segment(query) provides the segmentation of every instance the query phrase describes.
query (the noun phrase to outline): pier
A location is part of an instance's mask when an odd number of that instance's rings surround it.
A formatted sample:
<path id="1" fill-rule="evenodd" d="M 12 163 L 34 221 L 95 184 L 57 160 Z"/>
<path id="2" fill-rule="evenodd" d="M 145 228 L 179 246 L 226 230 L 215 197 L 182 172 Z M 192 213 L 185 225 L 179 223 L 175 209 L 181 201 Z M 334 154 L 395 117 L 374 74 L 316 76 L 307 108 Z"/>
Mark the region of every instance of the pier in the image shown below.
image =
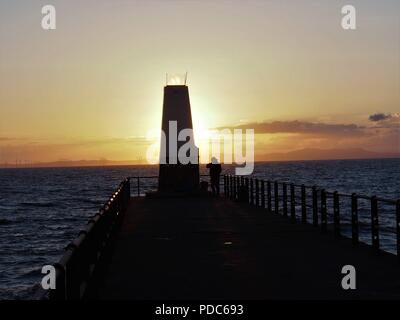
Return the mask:
<path id="1" fill-rule="evenodd" d="M 68 247 L 62 259 L 55 265 L 57 272 L 56 289 L 45 292 L 45 297 L 52 300 L 101 299 L 271 299 L 400 299 L 400 268 L 398 256 L 380 249 L 379 209 L 381 202 L 392 207 L 397 230 L 397 249 L 399 253 L 399 233 L 400 201 L 396 201 L 354 194 L 350 195 L 327 191 L 317 187 L 233 176 L 223 176 L 223 194 L 220 198 L 204 195 L 177 197 L 145 197 L 144 182 L 157 177 L 131 177 L 123 181 L 104 207 L 91 219 L 86 227 Z M 370 204 L 370 219 L 371 245 L 362 243 L 359 238 L 358 204 L 363 199 Z M 356 270 L 357 290 L 344 290 L 340 284 L 344 276 L 341 272 L 344 265 L 353 265 Z M 343 198 L 348 198 L 351 212 L 351 237 L 342 236 Z"/>

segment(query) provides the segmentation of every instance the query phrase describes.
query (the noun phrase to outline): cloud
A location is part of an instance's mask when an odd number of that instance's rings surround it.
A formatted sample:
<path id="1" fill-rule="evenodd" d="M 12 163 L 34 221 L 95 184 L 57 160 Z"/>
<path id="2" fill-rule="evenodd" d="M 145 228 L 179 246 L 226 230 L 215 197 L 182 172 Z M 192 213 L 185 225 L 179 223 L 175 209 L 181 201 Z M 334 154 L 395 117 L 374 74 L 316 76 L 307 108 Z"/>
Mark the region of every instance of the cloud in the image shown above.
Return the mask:
<path id="1" fill-rule="evenodd" d="M 231 129 L 254 129 L 255 133 L 262 134 L 271 133 L 269 134 L 284 133 L 295 133 L 299 134 L 322 135 L 326 135 L 357 136 L 365 134 L 364 127 L 353 124 L 336 124 L 318 123 L 295 120 L 293 121 L 276 121 L 270 122 L 250 123 L 234 127 Z"/>
<path id="2" fill-rule="evenodd" d="M 392 118 L 392 116 L 391 114 L 377 113 L 376 113 L 369 116 L 369 120 L 373 122 L 377 122 L 387 120 Z"/>

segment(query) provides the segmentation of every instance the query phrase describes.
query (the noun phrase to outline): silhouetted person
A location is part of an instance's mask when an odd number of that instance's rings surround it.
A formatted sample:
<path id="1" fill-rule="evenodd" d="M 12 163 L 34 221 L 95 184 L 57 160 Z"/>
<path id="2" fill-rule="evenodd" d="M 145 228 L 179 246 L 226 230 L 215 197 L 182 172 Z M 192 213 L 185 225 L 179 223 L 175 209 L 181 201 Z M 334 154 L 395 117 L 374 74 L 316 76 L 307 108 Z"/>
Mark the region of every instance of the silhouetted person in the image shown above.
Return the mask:
<path id="1" fill-rule="evenodd" d="M 222 169 L 221 165 L 215 157 L 212 157 L 211 162 L 205 166 L 209 169 L 210 174 L 211 186 L 213 195 L 217 195 L 218 196 L 220 192 L 220 176 Z"/>

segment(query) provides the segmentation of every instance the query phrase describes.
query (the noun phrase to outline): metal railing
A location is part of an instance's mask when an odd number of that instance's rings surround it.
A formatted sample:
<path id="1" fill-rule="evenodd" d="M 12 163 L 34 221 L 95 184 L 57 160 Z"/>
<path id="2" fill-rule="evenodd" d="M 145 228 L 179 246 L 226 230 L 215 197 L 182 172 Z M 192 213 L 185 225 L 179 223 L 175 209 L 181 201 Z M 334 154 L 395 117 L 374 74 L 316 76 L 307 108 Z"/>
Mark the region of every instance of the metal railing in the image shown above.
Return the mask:
<path id="1" fill-rule="evenodd" d="M 396 215 L 396 244 L 397 254 L 400 259 L 400 200 L 395 201 L 376 197 L 369 197 L 361 195 L 333 192 L 313 186 L 299 185 L 291 183 L 275 181 L 266 181 L 259 179 L 240 176 L 224 175 L 221 182 L 225 196 L 234 200 L 246 201 L 252 205 L 264 208 L 271 212 L 280 213 L 293 220 L 299 219 L 302 223 L 312 223 L 315 227 L 320 226 L 323 233 L 328 231 L 329 213 L 329 204 L 332 210 L 331 223 L 335 236 L 342 236 L 342 227 L 341 200 L 348 199 L 351 210 L 351 237 L 354 244 L 359 243 L 359 222 L 360 200 L 369 201 L 370 217 L 369 221 L 372 247 L 378 250 L 380 249 L 379 204 L 383 203 L 394 207 Z M 146 191 L 157 189 L 157 184 L 147 184 L 143 181 L 154 180 L 159 176 L 127 177 L 100 210 L 89 220 L 87 225 L 67 247 L 59 262 L 54 265 L 56 272 L 56 290 L 41 290 L 36 294 L 37 299 L 66 300 L 82 299 L 88 291 L 91 283 L 95 283 L 103 265 L 110 252 L 114 237 L 121 223 L 131 196 L 143 196 Z M 200 175 L 203 179 L 207 180 L 209 175 Z M 307 214 L 311 208 L 312 215 Z"/>
<path id="2" fill-rule="evenodd" d="M 144 180 L 153 180 L 158 179 L 158 176 L 136 176 L 126 178 L 109 199 L 102 207 L 97 214 L 90 218 L 85 228 L 79 232 L 77 237 L 65 248 L 65 252 L 59 261 L 53 265 L 56 271 L 56 288 L 52 290 L 39 289 L 36 293 L 34 298 L 40 300 L 78 300 L 83 298 L 87 292 L 90 283 L 94 283 L 104 261 L 110 253 L 110 249 L 115 235 L 126 211 L 131 196 L 144 196 L 144 192 L 157 189 L 158 184 L 143 184 Z M 201 177 L 210 177 L 207 175 L 201 175 Z"/>
<path id="3" fill-rule="evenodd" d="M 133 176 L 126 178 L 130 180 L 131 192 L 132 196 L 139 197 L 144 196 L 147 191 L 153 191 L 158 189 L 158 176 Z M 203 174 L 199 177 L 208 182 L 209 182 L 211 176 Z M 220 182 L 220 186 L 223 186 L 223 182 L 222 179 Z M 156 182 L 155 182 L 151 180 L 156 180 Z"/>
<path id="4" fill-rule="evenodd" d="M 158 182 L 151 184 L 147 184 L 143 186 L 141 185 L 143 184 L 145 180 L 154 180 L 158 179 L 158 176 L 133 176 L 128 178 L 130 182 L 132 196 L 134 196 L 138 197 L 143 196 L 145 191 L 149 191 L 156 190 L 158 186 Z"/>
<path id="5" fill-rule="evenodd" d="M 329 191 L 315 186 L 300 185 L 292 183 L 265 180 L 240 176 L 224 175 L 223 179 L 225 195 L 229 198 L 246 202 L 256 206 L 264 208 L 271 212 L 279 213 L 293 220 L 299 220 L 303 223 L 312 223 L 315 227 L 319 226 L 324 233 L 328 231 L 328 226 L 333 229 L 334 236 L 343 236 L 342 230 L 344 217 L 341 213 L 344 200 L 347 200 L 351 214 L 348 221 L 351 226 L 351 239 L 354 244 L 358 244 L 360 240 L 360 225 L 367 226 L 370 234 L 370 243 L 375 250 L 381 250 L 380 239 L 379 209 L 380 205 L 390 206 L 396 214 L 392 217 L 395 222 L 394 229 L 397 255 L 400 260 L 400 199 L 393 200 L 372 196 L 359 195 L 355 193 L 349 194 Z M 360 223 L 360 202 L 364 202 L 363 212 L 369 211 L 369 216 L 363 215 L 363 219 Z"/>
<path id="6" fill-rule="evenodd" d="M 87 291 L 88 286 L 96 277 L 99 269 L 110 250 L 113 238 L 121 222 L 129 202 L 130 196 L 130 180 L 126 178 L 119 186 L 115 192 L 98 212 L 88 222 L 86 227 L 79 233 L 78 237 L 67 246 L 64 254 L 61 258 L 58 263 L 54 264 L 56 272 L 56 288 L 53 290 L 40 290 L 36 296 L 39 299 L 62 300 L 75 300 L 82 299 Z"/>

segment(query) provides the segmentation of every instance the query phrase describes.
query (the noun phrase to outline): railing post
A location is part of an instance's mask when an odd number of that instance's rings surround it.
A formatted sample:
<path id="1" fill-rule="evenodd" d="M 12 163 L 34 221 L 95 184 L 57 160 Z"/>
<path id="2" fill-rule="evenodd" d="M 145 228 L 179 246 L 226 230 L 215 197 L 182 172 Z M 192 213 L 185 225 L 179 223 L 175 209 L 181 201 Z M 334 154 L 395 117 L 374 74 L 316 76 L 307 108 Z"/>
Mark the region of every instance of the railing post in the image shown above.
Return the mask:
<path id="1" fill-rule="evenodd" d="M 358 221 L 358 199 L 356 194 L 354 192 L 351 197 L 352 207 L 352 238 L 353 244 L 358 244 L 359 240 Z"/>
<path id="2" fill-rule="evenodd" d="M 312 200 L 313 218 L 313 226 L 316 227 L 318 226 L 318 191 L 316 186 L 313 186 L 312 189 Z"/>
<path id="3" fill-rule="evenodd" d="M 227 195 L 227 188 L 226 179 L 226 175 L 223 176 L 224 188 L 224 194 L 226 198 Z"/>
<path id="4" fill-rule="evenodd" d="M 80 300 L 80 279 L 79 272 L 78 261 L 76 261 L 77 255 L 77 251 L 78 249 L 74 247 L 70 244 L 67 250 L 72 250 L 72 257 L 69 261 L 65 268 L 65 273 L 66 273 L 65 277 L 66 293 L 66 300 Z"/>
<path id="5" fill-rule="evenodd" d="M 255 204 L 258 208 L 259 204 L 259 183 L 258 179 L 255 179 Z"/>
<path id="6" fill-rule="evenodd" d="M 287 184 L 285 183 L 283 183 L 283 214 L 286 218 L 288 214 L 287 205 Z"/>
<path id="7" fill-rule="evenodd" d="M 246 185 L 245 184 L 244 180 L 245 182 L 244 177 L 244 176 L 240 176 L 240 185 L 242 186 Z"/>
<path id="8" fill-rule="evenodd" d="M 397 200 L 396 203 L 396 220 L 397 238 L 397 256 L 400 261 L 400 200 Z"/>
<path id="9" fill-rule="evenodd" d="M 296 211 L 295 207 L 296 203 L 295 196 L 295 187 L 293 183 L 291 183 L 290 188 L 290 211 L 291 219 L 294 220 L 296 219 Z"/>
<path id="10" fill-rule="evenodd" d="M 224 177 L 224 195 L 226 198 L 226 175 L 222 176 Z"/>
<path id="11" fill-rule="evenodd" d="M 130 180 L 131 179 L 127 178 L 123 185 L 124 187 L 124 191 L 123 210 L 125 211 L 127 209 L 129 202 L 131 194 L 130 185 Z"/>
<path id="12" fill-rule="evenodd" d="M 235 179 L 234 175 L 231 175 L 231 198 L 234 199 L 235 199 Z"/>
<path id="13" fill-rule="evenodd" d="M 230 188 L 229 183 L 229 175 L 226 175 L 226 187 L 227 191 L 226 196 L 228 199 L 230 196 L 230 191 L 229 186 Z"/>
<path id="14" fill-rule="evenodd" d="M 230 198 L 233 199 L 234 192 L 233 187 L 233 176 L 231 175 L 229 176 L 230 184 Z"/>
<path id="15" fill-rule="evenodd" d="M 378 249 L 379 249 L 379 229 L 378 210 L 378 203 L 377 198 L 378 197 L 374 196 L 371 199 L 371 226 L 372 240 L 372 244 L 373 248 Z"/>
<path id="16" fill-rule="evenodd" d="M 129 178 L 127 182 L 127 189 L 128 187 L 127 195 L 129 201 L 131 197 L 131 182 Z"/>
<path id="17" fill-rule="evenodd" d="M 265 208 L 265 183 L 263 179 L 261 182 L 261 207 L 264 208 Z"/>
<path id="18" fill-rule="evenodd" d="M 279 212 L 279 186 L 277 181 L 275 181 L 274 184 L 274 196 L 275 202 L 274 200 L 275 204 L 275 213 L 278 214 Z"/>
<path id="19" fill-rule="evenodd" d="M 245 181 L 247 193 L 247 201 L 248 203 L 250 198 L 249 195 L 250 190 L 249 185 L 249 178 L 246 177 Z"/>
<path id="20" fill-rule="evenodd" d="M 233 197 L 234 201 L 236 199 L 237 191 L 236 176 L 231 177 L 233 178 Z"/>
<path id="21" fill-rule="evenodd" d="M 239 196 L 241 184 L 241 180 L 239 176 L 236 177 L 237 183 L 237 199 L 239 199 Z"/>
<path id="22" fill-rule="evenodd" d="M 271 189 L 271 181 L 268 180 L 267 183 L 267 207 L 269 212 L 271 213 L 272 211 L 272 206 Z"/>
<path id="23" fill-rule="evenodd" d="M 233 190 L 232 191 L 233 186 L 232 177 L 230 173 L 227 178 L 228 178 L 228 186 L 229 192 L 228 190 L 229 196 L 230 200 L 232 198 Z"/>
<path id="24" fill-rule="evenodd" d="M 231 186 L 231 176 L 229 175 L 227 176 L 228 192 L 228 197 L 230 198 L 232 193 Z"/>
<path id="25" fill-rule="evenodd" d="M 305 185 L 302 185 L 301 188 L 301 220 L 303 224 L 307 223 L 307 217 L 306 200 L 306 190 Z"/>
<path id="26" fill-rule="evenodd" d="M 137 194 L 139 198 L 140 196 L 140 177 L 137 177 Z"/>
<path id="27" fill-rule="evenodd" d="M 226 177 L 227 183 L 227 197 L 230 198 L 230 191 L 231 193 L 230 188 L 230 176 L 229 173 Z"/>
<path id="28" fill-rule="evenodd" d="M 340 236 L 340 210 L 339 195 L 337 191 L 336 190 L 333 194 L 333 211 L 334 229 L 334 234 L 336 237 Z"/>
<path id="29" fill-rule="evenodd" d="M 326 192 L 323 188 L 323 190 L 321 190 L 321 229 L 323 233 L 327 232 L 327 201 Z"/>
<path id="30" fill-rule="evenodd" d="M 230 175 L 230 193 L 231 199 L 234 199 L 235 192 L 234 187 L 234 176 L 232 175 Z"/>
<path id="31" fill-rule="evenodd" d="M 250 178 L 250 203 L 253 204 L 254 204 L 254 185 L 253 178 Z"/>

